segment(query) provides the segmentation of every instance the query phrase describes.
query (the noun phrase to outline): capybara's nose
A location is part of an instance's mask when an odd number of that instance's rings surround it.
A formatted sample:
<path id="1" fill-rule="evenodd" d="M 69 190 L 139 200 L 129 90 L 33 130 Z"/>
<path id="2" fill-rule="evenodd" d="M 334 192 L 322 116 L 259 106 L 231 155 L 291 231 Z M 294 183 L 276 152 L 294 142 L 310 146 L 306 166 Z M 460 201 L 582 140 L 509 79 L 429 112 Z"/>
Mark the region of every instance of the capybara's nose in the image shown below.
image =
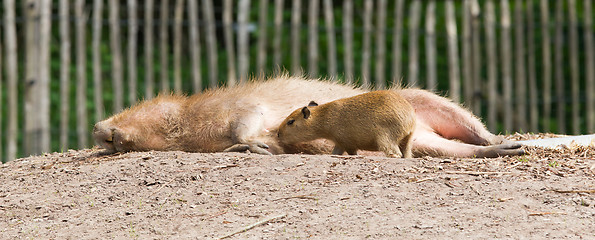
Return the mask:
<path id="1" fill-rule="evenodd" d="M 95 124 L 93 131 L 93 136 L 96 142 L 102 147 L 108 150 L 116 150 L 114 149 L 113 140 L 113 135 L 114 131 L 103 122 L 98 122 L 100 123 Z"/>

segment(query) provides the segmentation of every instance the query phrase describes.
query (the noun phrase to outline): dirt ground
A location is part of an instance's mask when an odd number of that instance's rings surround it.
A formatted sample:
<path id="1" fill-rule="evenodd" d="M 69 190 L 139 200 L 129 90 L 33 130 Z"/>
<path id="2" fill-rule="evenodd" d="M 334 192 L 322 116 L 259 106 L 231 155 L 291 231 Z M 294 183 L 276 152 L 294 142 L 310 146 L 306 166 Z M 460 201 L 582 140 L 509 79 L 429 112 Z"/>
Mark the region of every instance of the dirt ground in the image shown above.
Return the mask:
<path id="1" fill-rule="evenodd" d="M 137 152 L 107 155 L 99 148 L 48 154 L 16 160 L 0 166 L 0 239 L 214 239 L 225 237 L 232 239 L 442 239 L 517 239 L 530 238 L 595 239 L 595 148 L 573 147 L 561 150 L 528 149 L 529 155 L 491 159 L 426 158 L 410 159 L 395 159 L 373 156 L 289 155 L 267 156 L 239 153 L 204 154 L 177 152 Z M 514 135 L 516 139 L 539 138 L 535 136 Z"/>

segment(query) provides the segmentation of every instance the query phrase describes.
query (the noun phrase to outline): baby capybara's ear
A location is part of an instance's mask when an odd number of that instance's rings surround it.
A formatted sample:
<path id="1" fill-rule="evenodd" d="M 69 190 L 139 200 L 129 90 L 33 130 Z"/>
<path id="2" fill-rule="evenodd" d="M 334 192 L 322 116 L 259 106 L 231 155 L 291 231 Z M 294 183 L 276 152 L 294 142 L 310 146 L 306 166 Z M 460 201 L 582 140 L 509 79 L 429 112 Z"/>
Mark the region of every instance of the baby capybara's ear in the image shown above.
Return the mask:
<path id="1" fill-rule="evenodd" d="M 309 111 L 308 107 L 304 107 L 303 109 L 302 107 L 302 113 L 304 117 L 304 119 L 308 119 L 310 116 L 310 109 Z"/>
<path id="2" fill-rule="evenodd" d="M 313 107 L 318 106 L 318 105 L 315 101 L 311 101 L 308 105 L 308 107 Z"/>

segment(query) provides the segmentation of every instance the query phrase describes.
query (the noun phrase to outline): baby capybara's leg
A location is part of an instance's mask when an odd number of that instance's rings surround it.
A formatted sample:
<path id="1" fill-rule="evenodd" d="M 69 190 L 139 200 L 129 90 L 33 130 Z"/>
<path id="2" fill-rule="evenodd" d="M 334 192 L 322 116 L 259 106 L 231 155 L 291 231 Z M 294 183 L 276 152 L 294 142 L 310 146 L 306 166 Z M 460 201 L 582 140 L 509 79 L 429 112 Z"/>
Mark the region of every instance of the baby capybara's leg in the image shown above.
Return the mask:
<path id="1" fill-rule="evenodd" d="M 432 128 L 435 133 L 447 139 L 458 139 L 468 144 L 481 145 L 491 145 L 505 143 L 505 139 L 489 132 L 477 117 L 461 106 L 445 98 L 424 90 L 418 89 L 402 89 L 398 91 L 403 97 L 409 101 L 415 110 L 416 116 L 418 121 Z"/>
<path id="2" fill-rule="evenodd" d="M 412 140 L 413 132 L 412 132 L 399 141 L 399 148 L 403 155 L 403 158 L 412 158 Z"/>

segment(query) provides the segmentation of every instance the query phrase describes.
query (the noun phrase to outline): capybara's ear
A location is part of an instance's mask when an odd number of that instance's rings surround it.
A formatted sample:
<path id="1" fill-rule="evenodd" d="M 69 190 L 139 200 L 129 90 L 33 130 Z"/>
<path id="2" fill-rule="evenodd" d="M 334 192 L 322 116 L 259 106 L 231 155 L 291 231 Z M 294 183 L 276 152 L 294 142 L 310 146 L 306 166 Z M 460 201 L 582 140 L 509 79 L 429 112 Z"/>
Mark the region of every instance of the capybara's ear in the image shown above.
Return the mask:
<path id="1" fill-rule="evenodd" d="M 309 111 L 308 107 L 304 107 L 303 109 L 302 107 L 302 112 L 305 119 L 308 119 L 310 116 L 310 109 Z"/>
<path id="2" fill-rule="evenodd" d="M 313 101 L 312 101 L 308 104 L 308 107 L 314 107 L 319 105 L 315 102 Z"/>

